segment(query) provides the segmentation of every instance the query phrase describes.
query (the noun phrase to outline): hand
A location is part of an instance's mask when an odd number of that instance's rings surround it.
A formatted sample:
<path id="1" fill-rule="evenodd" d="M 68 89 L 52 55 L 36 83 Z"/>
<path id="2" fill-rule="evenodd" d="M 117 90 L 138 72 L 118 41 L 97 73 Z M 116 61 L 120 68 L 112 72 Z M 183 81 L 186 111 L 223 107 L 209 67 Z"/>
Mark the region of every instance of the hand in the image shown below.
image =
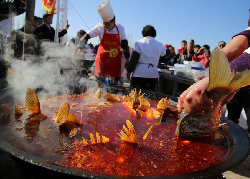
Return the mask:
<path id="1" fill-rule="evenodd" d="M 201 47 L 198 52 L 199 53 L 203 53 L 205 49 L 205 47 Z"/>
<path id="2" fill-rule="evenodd" d="M 208 111 L 213 109 L 213 101 L 210 99 L 208 97 L 206 93 L 207 88 L 209 83 L 209 79 L 208 77 L 196 83 L 191 86 L 185 91 L 182 93 L 178 100 L 178 112 L 181 113 L 184 108 L 189 114 L 198 115 L 203 115 L 204 113 L 204 111 Z"/>
<path id="3" fill-rule="evenodd" d="M 129 60 L 127 59 L 126 58 L 125 66 L 126 70 L 129 64 Z"/>
<path id="4" fill-rule="evenodd" d="M 68 24 L 63 28 L 66 30 L 71 26 Z"/>
<path id="5" fill-rule="evenodd" d="M 130 80 L 131 73 L 128 72 L 127 75 L 127 79 Z"/>

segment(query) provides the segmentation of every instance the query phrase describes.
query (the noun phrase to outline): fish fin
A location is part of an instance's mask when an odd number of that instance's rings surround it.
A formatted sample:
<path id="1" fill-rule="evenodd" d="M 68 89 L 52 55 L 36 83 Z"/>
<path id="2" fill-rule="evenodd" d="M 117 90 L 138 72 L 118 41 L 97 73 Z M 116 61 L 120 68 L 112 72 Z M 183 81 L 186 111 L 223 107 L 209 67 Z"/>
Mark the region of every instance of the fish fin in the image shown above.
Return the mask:
<path id="1" fill-rule="evenodd" d="M 30 88 L 28 88 L 26 92 L 25 103 L 26 108 L 33 114 L 36 114 L 41 113 L 40 108 L 40 103 L 38 98 L 34 90 Z"/>
<path id="2" fill-rule="evenodd" d="M 216 88 L 227 88 L 231 90 L 237 90 L 243 87 L 250 85 L 250 77 L 249 79 L 250 74 L 250 70 L 245 71 L 237 73 L 231 71 L 230 65 L 228 60 L 223 52 L 217 48 L 213 50 L 210 62 L 209 82 L 209 85 L 207 91 L 210 91 Z"/>
<path id="3" fill-rule="evenodd" d="M 66 100 L 60 107 L 58 112 L 57 115 L 56 120 L 59 126 L 65 123 L 69 114 L 70 110 L 69 104 Z"/>

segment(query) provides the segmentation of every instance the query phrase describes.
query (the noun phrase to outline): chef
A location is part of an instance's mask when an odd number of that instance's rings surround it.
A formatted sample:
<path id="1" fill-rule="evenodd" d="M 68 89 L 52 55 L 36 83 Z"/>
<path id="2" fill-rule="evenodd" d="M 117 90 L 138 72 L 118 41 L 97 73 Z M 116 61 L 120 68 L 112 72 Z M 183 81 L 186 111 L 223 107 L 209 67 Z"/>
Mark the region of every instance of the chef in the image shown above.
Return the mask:
<path id="1" fill-rule="evenodd" d="M 126 36 L 124 27 L 120 24 L 116 23 L 114 14 L 109 0 L 105 0 L 99 3 L 97 10 L 103 21 L 102 23 L 99 23 L 93 28 L 85 34 L 85 36 L 80 39 L 80 43 L 78 46 L 79 50 L 78 51 L 77 56 L 80 56 L 87 42 L 90 38 L 97 37 L 99 42 L 99 46 L 98 51 L 96 58 L 95 65 L 95 75 L 99 85 L 105 80 L 105 77 L 111 77 L 111 81 L 110 84 L 117 85 L 118 82 L 121 75 L 121 50 L 124 54 L 126 59 L 126 64 L 130 63 L 128 60 L 130 56 L 128 45 L 128 41 L 126 40 Z"/>

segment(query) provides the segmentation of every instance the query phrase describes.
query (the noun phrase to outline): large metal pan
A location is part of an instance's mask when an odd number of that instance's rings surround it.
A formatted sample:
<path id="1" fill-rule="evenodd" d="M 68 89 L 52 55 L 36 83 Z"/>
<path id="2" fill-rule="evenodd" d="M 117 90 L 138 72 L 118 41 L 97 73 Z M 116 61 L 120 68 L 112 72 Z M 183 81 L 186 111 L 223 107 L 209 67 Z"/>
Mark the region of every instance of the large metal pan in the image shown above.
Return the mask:
<path id="1" fill-rule="evenodd" d="M 10 155 L 12 159 L 5 155 L 3 156 L 7 159 L 3 161 L 0 159 L 1 166 L 6 165 L 6 160 L 9 159 L 10 160 L 14 159 L 16 168 L 11 170 L 19 173 L 15 175 L 18 178 L 42 178 L 46 177 L 75 178 L 122 178 L 112 175 L 105 175 L 83 171 L 78 170 L 59 166 L 50 163 L 40 158 L 34 156 L 24 151 L 18 149 L 7 142 L 0 136 L 0 149 Z M 250 150 L 250 140 L 248 134 L 240 127 L 236 124 L 226 118 L 222 118 L 221 120 L 223 123 L 227 123 L 228 129 L 229 132 L 224 134 L 229 138 L 230 143 L 230 147 L 229 151 L 228 156 L 225 160 L 218 164 L 206 169 L 186 174 L 177 175 L 160 177 L 142 177 L 152 179 L 156 178 L 175 179 L 198 178 L 215 178 L 215 176 L 224 172 L 232 169 L 243 163 L 249 155 Z M 11 105 L 13 99 L 9 96 L 10 90 L 1 90 L 0 104 L 5 103 Z M 143 91 L 148 99 L 158 100 L 166 95 L 155 93 L 148 91 Z M 119 87 L 115 88 L 111 87 L 108 91 L 114 93 L 121 92 L 126 93 L 132 89 L 128 88 L 123 88 Z M 172 97 L 172 104 L 175 105 L 177 104 L 177 99 Z M 135 178 L 143 178 L 141 177 L 132 177 Z"/>

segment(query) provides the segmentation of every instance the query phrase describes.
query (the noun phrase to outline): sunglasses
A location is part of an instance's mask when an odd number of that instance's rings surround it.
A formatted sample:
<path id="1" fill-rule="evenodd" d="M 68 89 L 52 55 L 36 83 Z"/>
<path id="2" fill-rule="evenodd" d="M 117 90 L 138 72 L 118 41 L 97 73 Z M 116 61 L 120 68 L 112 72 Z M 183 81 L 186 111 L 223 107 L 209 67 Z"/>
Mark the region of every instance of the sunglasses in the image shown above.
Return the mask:
<path id="1" fill-rule="evenodd" d="M 225 44 L 221 44 L 218 46 L 222 47 L 225 47 Z"/>

